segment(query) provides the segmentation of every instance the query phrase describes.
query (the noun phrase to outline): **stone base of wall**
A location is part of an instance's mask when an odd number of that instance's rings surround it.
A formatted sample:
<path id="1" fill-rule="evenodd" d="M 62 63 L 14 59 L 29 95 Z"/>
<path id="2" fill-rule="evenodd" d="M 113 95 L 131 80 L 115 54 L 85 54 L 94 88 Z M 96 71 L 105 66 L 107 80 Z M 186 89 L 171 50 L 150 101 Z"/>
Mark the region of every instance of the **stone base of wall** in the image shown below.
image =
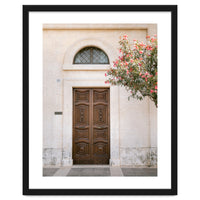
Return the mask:
<path id="1" fill-rule="evenodd" d="M 139 148 L 121 147 L 120 150 L 120 160 L 110 160 L 110 165 L 116 166 L 119 165 L 125 166 L 144 167 L 156 167 L 157 165 L 157 149 L 156 147 L 146 148 Z M 65 150 L 57 148 L 47 148 L 43 149 L 43 165 L 44 167 L 59 166 L 71 166 L 73 165 L 73 161 L 71 157 L 67 156 Z"/>
<path id="2" fill-rule="evenodd" d="M 47 148 L 43 149 L 43 166 L 62 166 L 62 149 L 52 148 Z"/>
<path id="3" fill-rule="evenodd" d="M 120 164 L 123 165 L 128 165 L 138 167 L 136 166 L 140 167 L 144 166 L 151 167 L 156 167 L 157 165 L 157 147 L 141 148 L 122 147 L 121 147 L 120 150 Z"/>

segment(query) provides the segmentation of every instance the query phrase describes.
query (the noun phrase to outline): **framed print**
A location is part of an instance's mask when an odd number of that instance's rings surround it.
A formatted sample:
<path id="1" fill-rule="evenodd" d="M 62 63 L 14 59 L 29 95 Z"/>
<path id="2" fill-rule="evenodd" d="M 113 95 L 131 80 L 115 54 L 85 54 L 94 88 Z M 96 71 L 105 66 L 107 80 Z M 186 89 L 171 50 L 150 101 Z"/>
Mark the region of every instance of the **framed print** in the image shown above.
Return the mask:
<path id="1" fill-rule="evenodd" d="M 177 190 L 177 5 L 157 5 L 50 5 L 23 5 L 23 12 L 23 195 L 177 195 Z"/>

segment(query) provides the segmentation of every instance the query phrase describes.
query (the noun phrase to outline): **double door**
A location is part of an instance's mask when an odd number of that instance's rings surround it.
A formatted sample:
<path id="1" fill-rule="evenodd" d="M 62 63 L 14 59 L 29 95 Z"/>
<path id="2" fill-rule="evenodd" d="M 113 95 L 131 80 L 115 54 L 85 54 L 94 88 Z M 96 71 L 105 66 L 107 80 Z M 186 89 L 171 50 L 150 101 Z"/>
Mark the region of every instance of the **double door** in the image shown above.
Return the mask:
<path id="1" fill-rule="evenodd" d="M 74 88 L 73 91 L 73 164 L 109 164 L 110 152 L 110 117 L 110 94 L 108 88 Z"/>

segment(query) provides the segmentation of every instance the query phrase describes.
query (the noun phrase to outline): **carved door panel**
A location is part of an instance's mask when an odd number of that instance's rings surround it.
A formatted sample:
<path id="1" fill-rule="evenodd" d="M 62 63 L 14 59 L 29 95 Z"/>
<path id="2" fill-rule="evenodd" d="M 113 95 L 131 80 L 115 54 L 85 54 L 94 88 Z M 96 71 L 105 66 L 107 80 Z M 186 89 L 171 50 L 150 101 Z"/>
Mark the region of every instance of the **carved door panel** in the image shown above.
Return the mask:
<path id="1" fill-rule="evenodd" d="M 74 164 L 90 164 L 91 162 L 91 130 L 90 126 L 91 114 L 91 97 L 90 90 L 88 89 L 74 89 L 74 104 L 73 109 L 74 107 L 73 114 L 73 154 Z"/>
<path id="2" fill-rule="evenodd" d="M 109 164 L 109 90 L 107 89 L 93 89 L 93 123 L 92 127 L 93 135 L 93 159 L 95 164 Z"/>
<path id="3" fill-rule="evenodd" d="M 109 164 L 110 153 L 109 134 L 109 89 L 74 89 L 73 110 L 73 160 L 74 164 Z"/>

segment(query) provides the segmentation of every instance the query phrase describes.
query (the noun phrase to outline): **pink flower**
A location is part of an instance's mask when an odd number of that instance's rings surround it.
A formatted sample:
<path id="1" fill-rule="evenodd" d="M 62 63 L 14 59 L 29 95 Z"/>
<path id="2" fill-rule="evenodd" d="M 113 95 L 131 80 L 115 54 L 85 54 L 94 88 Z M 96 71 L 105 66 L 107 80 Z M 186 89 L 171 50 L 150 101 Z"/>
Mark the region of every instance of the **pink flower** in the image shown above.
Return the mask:
<path id="1" fill-rule="evenodd" d="M 126 57 L 129 57 L 129 54 L 127 54 Z"/>
<path id="2" fill-rule="evenodd" d="M 115 63 L 118 64 L 118 60 L 117 59 Z"/>
<path id="3" fill-rule="evenodd" d="M 127 74 L 129 74 L 129 70 L 127 70 Z"/>
<path id="4" fill-rule="evenodd" d="M 144 47 L 145 45 L 146 44 L 140 43 L 139 46 Z"/>
<path id="5" fill-rule="evenodd" d="M 147 46 L 147 48 L 146 49 L 151 51 L 153 48 L 151 46 Z"/>
<path id="6" fill-rule="evenodd" d="M 118 60 L 123 60 L 123 56 L 119 57 L 121 56 L 117 57 L 120 59 Z M 117 62 L 118 64 L 118 61 Z"/>
<path id="7" fill-rule="evenodd" d="M 154 91 L 155 90 L 151 90 L 150 93 L 153 93 Z"/>
<path id="8" fill-rule="evenodd" d="M 133 59 L 130 59 L 130 62 L 133 63 Z"/>
<path id="9" fill-rule="evenodd" d="M 126 40 L 128 37 L 128 35 L 126 34 L 123 36 L 124 37 L 122 38 Z"/>
<path id="10" fill-rule="evenodd" d="M 146 38 L 150 38 L 149 34 L 148 36 L 147 34 Z"/>
<path id="11" fill-rule="evenodd" d="M 140 54 L 144 53 L 142 52 L 144 51 L 139 51 Z"/>
<path id="12" fill-rule="evenodd" d="M 107 76 L 106 72 L 105 74 L 105 78 Z"/>
<path id="13" fill-rule="evenodd" d="M 125 60 L 125 65 L 129 65 L 128 64 Z"/>
<path id="14" fill-rule="evenodd" d="M 155 35 L 154 33 L 154 37 L 157 37 L 156 33 Z"/>
<path id="15" fill-rule="evenodd" d="M 140 66 L 143 64 L 139 63 L 137 64 Z"/>
<path id="16" fill-rule="evenodd" d="M 147 72 L 145 73 L 146 77 L 149 73 Z"/>
<path id="17" fill-rule="evenodd" d="M 143 60 L 143 58 L 141 57 L 138 59 Z"/>
<path id="18" fill-rule="evenodd" d="M 105 84 L 109 83 L 108 79 L 106 82 L 105 80 Z"/>
<path id="19" fill-rule="evenodd" d="M 139 76 L 141 76 L 143 74 L 140 72 Z"/>
<path id="20" fill-rule="evenodd" d="M 138 40 L 134 39 L 133 42 L 134 40 L 134 42 Z"/>

